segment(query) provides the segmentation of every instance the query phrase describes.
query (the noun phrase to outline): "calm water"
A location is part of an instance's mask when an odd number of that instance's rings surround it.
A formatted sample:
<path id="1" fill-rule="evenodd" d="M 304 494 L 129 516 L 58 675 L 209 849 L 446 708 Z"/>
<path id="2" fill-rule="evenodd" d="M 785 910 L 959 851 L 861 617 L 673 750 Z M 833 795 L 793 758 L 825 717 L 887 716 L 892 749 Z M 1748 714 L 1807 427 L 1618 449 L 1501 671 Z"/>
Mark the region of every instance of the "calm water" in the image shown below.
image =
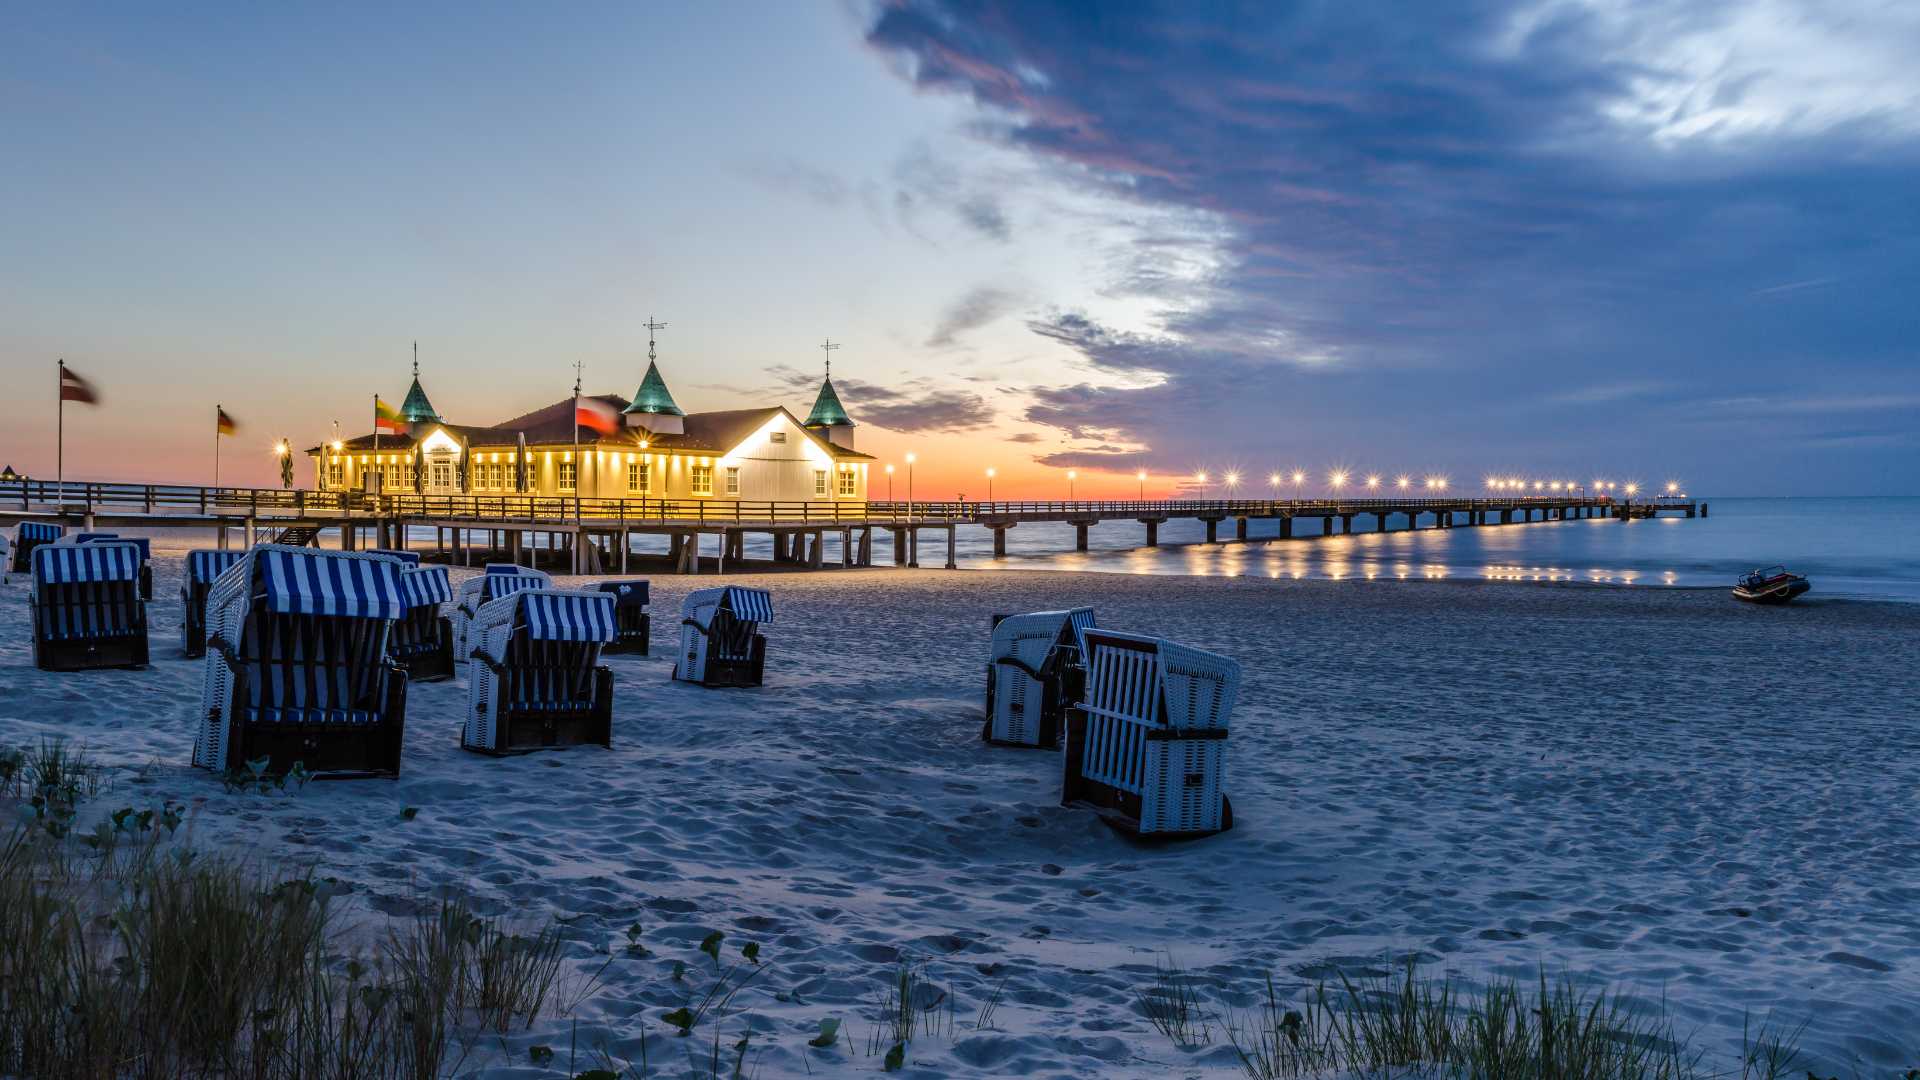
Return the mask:
<path id="1" fill-rule="evenodd" d="M 1074 533 L 1069 525 L 1021 524 L 1008 533 L 1008 557 L 994 559 L 988 530 L 962 526 L 956 550 L 962 566 L 1124 573 L 1315 578 L 1444 578 L 1507 581 L 1576 581 L 1632 587 L 1730 587 L 1738 573 L 1778 562 L 1810 577 L 1817 595 L 1920 601 L 1920 497 L 1857 498 L 1710 499 L 1710 517 L 1626 521 L 1599 519 L 1514 525 L 1316 537 L 1318 517 L 1295 521 L 1295 540 L 1276 540 L 1277 522 L 1253 521 L 1250 543 L 1205 544 L 1202 523 L 1175 519 L 1160 526 L 1160 548 L 1143 548 L 1144 526 L 1122 520 L 1093 526 L 1088 553 L 1073 552 Z M 923 567 L 943 564 L 945 538 L 929 532 L 922 542 Z M 771 557 L 770 542 L 750 536 L 746 552 L 752 560 Z M 883 532 L 875 538 L 875 563 L 890 564 L 891 546 Z M 641 538 L 635 550 L 665 551 L 661 538 Z M 416 530 L 415 546 L 433 544 L 431 530 Z M 837 540 L 829 541 L 828 559 L 839 560 Z M 1356 529 L 1369 529 L 1374 518 L 1356 517 Z M 1220 535 L 1232 536 L 1232 522 L 1223 522 Z M 710 538 L 702 548 L 710 557 L 715 551 Z"/>
<path id="2" fill-rule="evenodd" d="M 1137 573 L 1334 578 L 1461 578 L 1522 581 L 1569 580 L 1642 587 L 1730 586 L 1737 573 L 1778 562 L 1810 577 L 1818 595 L 1920 600 L 1920 498 L 1710 499 L 1710 516 L 1704 519 L 1590 520 L 1342 536 L 1320 539 L 1205 545 L 1202 523 L 1175 520 L 1160 527 L 1161 548 L 1140 548 L 1145 528 L 1128 521 L 1093 526 L 1088 553 L 1075 553 L 1071 526 L 1020 525 L 1008 533 L 1008 557 L 995 560 L 986 530 L 962 529 L 958 550 L 963 565 Z M 1252 537 L 1274 536 L 1277 523 L 1254 521 Z M 1318 518 L 1296 521 L 1296 534 L 1318 532 Z M 942 560 L 927 537 L 923 565 Z M 1368 516 L 1356 519 L 1357 530 L 1374 524 Z M 1221 536 L 1231 536 L 1231 523 L 1222 523 Z"/>

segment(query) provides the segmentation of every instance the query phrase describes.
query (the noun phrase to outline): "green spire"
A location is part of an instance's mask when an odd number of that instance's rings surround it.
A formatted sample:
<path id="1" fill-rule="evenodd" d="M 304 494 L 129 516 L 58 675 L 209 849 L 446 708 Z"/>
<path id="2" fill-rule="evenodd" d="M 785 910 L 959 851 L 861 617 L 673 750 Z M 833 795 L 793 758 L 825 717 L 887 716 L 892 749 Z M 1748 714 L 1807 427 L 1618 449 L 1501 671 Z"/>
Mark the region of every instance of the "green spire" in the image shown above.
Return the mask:
<path id="1" fill-rule="evenodd" d="M 843 407 L 835 391 L 829 375 L 823 383 L 810 414 L 805 423 L 806 427 L 827 426 L 853 426 L 853 423 Z"/>
<path id="2" fill-rule="evenodd" d="M 684 412 L 677 406 L 658 371 L 656 363 L 650 360 L 649 366 L 631 404 L 624 410 L 625 414 L 657 414 L 684 416 Z"/>
<path id="3" fill-rule="evenodd" d="M 413 364 L 413 381 L 409 391 L 400 408 L 401 417 L 410 423 L 433 422 L 441 422 L 441 418 L 433 408 L 422 387 L 418 376 L 417 343 L 415 343 L 416 357 Z"/>

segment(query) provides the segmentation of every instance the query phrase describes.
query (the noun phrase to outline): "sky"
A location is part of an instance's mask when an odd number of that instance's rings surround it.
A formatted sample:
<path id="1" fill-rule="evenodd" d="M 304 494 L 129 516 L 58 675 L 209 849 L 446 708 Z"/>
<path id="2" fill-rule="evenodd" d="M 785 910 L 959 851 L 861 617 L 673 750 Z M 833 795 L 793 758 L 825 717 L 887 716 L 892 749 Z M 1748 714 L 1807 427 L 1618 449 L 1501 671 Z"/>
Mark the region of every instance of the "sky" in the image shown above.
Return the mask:
<path id="1" fill-rule="evenodd" d="M 650 316 L 668 385 L 686 410 L 782 403 L 805 415 L 832 339 L 835 380 L 867 452 L 914 469 L 923 496 L 1000 497 L 1112 497 L 1265 491 L 1274 472 L 1323 491 L 1330 473 L 1447 477 L 1458 491 L 1491 476 L 1679 483 L 1695 494 L 1920 494 L 1920 6 L 1893 1 L 1476 0 L 1434 5 L 897 1 L 806 4 L 36 5 L 0 11 L 0 465 L 53 475 L 56 358 L 99 385 L 103 403 L 66 411 L 69 478 L 200 483 L 212 479 L 216 402 L 242 425 L 220 448 L 224 483 L 278 483 L 270 446 L 369 430 L 371 396 L 403 396 L 415 341 L 431 400 L 453 422 L 491 423 L 567 396 L 579 362 L 587 391 L 631 394 L 644 371 Z"/>

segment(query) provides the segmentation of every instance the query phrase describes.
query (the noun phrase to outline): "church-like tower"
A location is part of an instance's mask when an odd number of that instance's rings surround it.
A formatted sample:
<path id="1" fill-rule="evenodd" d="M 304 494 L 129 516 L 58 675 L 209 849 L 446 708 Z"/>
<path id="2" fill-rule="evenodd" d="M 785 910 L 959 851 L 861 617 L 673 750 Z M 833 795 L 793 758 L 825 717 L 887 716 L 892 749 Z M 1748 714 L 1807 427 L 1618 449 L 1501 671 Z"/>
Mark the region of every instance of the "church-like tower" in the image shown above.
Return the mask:
<path id="1" fill-rule="evenodd" d="M 652 335 L 657 329 L 664 328 L 666 324 L 657 322 L 650 316 L 646 325 L 650 331 L 648 358 L 649 366 L 630 404 L 623 412 L 626 426 L 633 428 L 643 428 L 654 434 L 684 434 L 684 412 L 675 403 L 657 367 L 656 344 Z"/>
<path id="2" fill-rule="evenodd" d="M 829 364 L 828 371 L 804 426 L 817 435 L 836 445 L 849 450 L 854 449 L 854 433 L 855 425 L 845 410 L 831 381 Z"/>
<path id="3" fill-rule="evenodd" d="M 416 341 L 414 346 L 413 381 L 400 409 L 401 417 L 411 424 L 444 422 L 431 404 L 420 383 Z"/>

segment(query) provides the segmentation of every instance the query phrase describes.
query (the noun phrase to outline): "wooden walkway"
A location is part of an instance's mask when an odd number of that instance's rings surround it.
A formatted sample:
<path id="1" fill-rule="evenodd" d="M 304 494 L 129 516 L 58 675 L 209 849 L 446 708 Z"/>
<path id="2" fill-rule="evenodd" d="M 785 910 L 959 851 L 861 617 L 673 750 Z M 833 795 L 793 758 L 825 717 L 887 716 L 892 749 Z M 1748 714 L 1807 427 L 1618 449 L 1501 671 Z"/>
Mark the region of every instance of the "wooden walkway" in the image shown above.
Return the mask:
<path id="1" fill-rule="evenodd" d="M 1231 519 L 1237 540 L 1247 540 L 1253 520 L 1277 520 L 1277 539 L 1292 539 L 1297 519 L 1319 519 L 1319 535 L 1351 534 L 1357 521 L 1369 531 L 1389 531 L 1398 518 L 1403 529 L 1468 527 L 1580 518 L 1643 518 L 1665 513 L 1704 517 L 1707 505 L 1688 498 L 1664 497 L 1638 501 L 1564 494 L 1498 497 L 956 502 L 766 502 L 728 499 L 586 498 L 513 494 L 382 494 L 257 488 L 25 481 L 0 481 L 0 523 L 48 519 L 84 528 L 217 528 L 223 545 L 230 527 L 249 539 L 284 534 L 305 543 L 334 530 L 343 548 L 406 546 L 409 528 L 433 528 L 441 549 L 470 561 L 476 550 L 521 561 L 539 540 L 562 552 L 577 572 L 626 572 L 635 535 L 665 536 L 673 569 L 690 574 L 702 570 L 701 538 L 717 537 L 716 572 L 743 562 L 746 535 L 771 536 L 775 563 L 817 569 L 826 567 L 827 539 L 837 534 L 840 566 L 871 566 L 874 530 L 889 532 L 897 564 L 918 566 L 922 535 L 945 533 L 947 568 L 955 566 L 956 531 L 962 525 L 989 529 L 996 555 L 1005 555 L 1007 531 L 1023 523 L 1073 524 L 1077 550 L 1087 550 L 1089 529 L 1104 522 L 1129 521 L 1144 525 L 1146 545 L 1157 545 L 1159 526 L 1175 518 L 1204 522 L 1207 542 L 1220 542 L 1219 525 Z"/>

